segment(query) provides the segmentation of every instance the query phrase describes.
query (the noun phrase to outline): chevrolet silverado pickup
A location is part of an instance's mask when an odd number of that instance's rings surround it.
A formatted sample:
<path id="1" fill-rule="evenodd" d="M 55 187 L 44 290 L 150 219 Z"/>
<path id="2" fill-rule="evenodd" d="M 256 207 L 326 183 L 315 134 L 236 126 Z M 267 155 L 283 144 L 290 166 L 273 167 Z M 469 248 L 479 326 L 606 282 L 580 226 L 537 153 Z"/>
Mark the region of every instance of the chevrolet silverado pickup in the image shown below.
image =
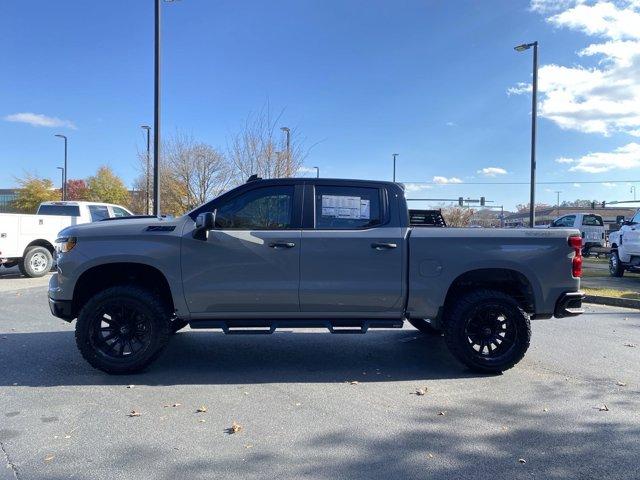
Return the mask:
<path id="1" fill-rule="evenodd" d="M 581 314 L 582 294 L 580 290 L 582 238 L 576 229 L 477 229 L 412 226 L 402 185 L 390 182 L 328 179 L 253 179 L 177 219 L 148 218 L 116 219 L 69 227 L 57 238 L 57 271 L 49 282 L 49 305 L 53 315 L 76 323 L 76 342 L 81 354 L 93 367 L 112 374 L 133 373 L 146 367 L 158 356 L 175 332 L 188 324 L 192 328 L 220 329 L 226 333 L 272 333 L 278 328 L 326 328 L 332 333 L 362 333 L 375 328 L 401 328 L 406 320 L 424 332 L 441 334 L 453 355 L 472 370 L 495 373 L 511 368 L 523 358 L 531 339 L 530 320 Z"/>

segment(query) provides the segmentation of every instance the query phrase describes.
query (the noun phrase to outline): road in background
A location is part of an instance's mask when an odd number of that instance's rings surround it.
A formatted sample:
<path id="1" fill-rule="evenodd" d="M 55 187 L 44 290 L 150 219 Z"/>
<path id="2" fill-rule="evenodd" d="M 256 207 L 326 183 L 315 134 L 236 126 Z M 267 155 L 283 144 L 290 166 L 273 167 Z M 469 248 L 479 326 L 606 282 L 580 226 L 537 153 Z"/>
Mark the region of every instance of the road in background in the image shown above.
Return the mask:
<path id="1" fill-rule="evenodd" d="M 634 478 L 640 446 L 640 314 L 635 311 L 594 306 L 584 315 L 573 319 L 534 321 L 532 346 L 522 363 L 500 376 L 473 375 L 450 356 L 440 337 L 426 337 L 412 329 L 374 331 L 364 335 L 333 335 L 317 330 L 288 331 L 268 336 L 228 336 L 208 331 L 184 331 L 174 336 L 165 354 L 144 374 L 111 377 L 89 367 L 78 354 L 74 342 L 73 326 L 48 314 L 45 286 L 0 291 L 0 438 L 3 460 L 0 478 L 40 479 L 257 478 L 372 479 L 477 478 Z M 243 428 L 235 434 L 225 433 L 235 420 Z M 426 396 L 415 395 L 416 390 L 427 386 Z M 135 409 L 140 417 L 127 416 Z M 206 413 L 195 412 L 204 405 Z"/>

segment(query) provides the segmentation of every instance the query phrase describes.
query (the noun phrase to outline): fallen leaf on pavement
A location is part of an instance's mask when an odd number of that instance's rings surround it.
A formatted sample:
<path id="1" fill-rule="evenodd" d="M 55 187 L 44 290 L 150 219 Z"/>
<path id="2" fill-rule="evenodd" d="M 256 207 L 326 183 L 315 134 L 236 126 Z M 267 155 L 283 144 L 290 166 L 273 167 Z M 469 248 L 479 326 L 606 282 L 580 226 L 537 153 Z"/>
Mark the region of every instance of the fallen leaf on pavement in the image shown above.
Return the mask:
<path id="1" fill-rule="evenodd" d="M 422 388 L 416 389 L 417 390 L 413 393 L 418 396 L 422 396 L 426 394 L 428 390 L 427 386 Z"/>
<path id="2" fill-rule="evenodd" d="M 446 411 L 441 411 L 436 415 L 440 416 L 444 416 L 446 415 Z"/>
<path id="3" fill-rule="evenodd" d="M 244 448 L 248 449 L 253 448 L 253 445 L 251 444 L 246 444 L 245 443 Z"/>
<path id="4" fill-rule="evenodd" d="M 296 406 L 301 406 L 301 403 L 300 402 L 296 402 L 295 405 Z"/>
<path id="5" fill-rule="evenodd" d="M 137 417 L 141 416 L 141 413 L 135 410 L 132 410 L 131 412 L 127 414 L 127 416 L 132 417 Z"/>
<path id="6" fill-rule="evenodd" d="M 163 406 L 165 408 L 170 407 L 174 407 L 172 408 L 178 407 L 182 405 L 181 403 L 176 403 L 172 404 L 167 404 Z"/>
<path id="7" fill-rule="evenodd" d="M 201 423 L 205 423 L 207 421 L 204 419 L 199 419 L 198 421 Z"/>
<path id="8" fill-rule="evenodd" d="M 355 380 L 348 382 L 352 385 L 357 385 L 360 383 L 356 380 Z"/>
<path id="9" fill-rule="evenodd" d="M 128 389 L 132 389 L 136 386 L 134 385 L 128 385 L 127 387 Z"/>
<path id="10" fill-rule="evenodd" d="M 206 413 L 207 411 L 207 407 L 203 405 L 199 407 L 198 407 L 196 411 L 198 413 Z"/>
<path id="11" fill-rule="evenodd" d="M 637 344 L 633 343 L 625 343 L 624 346 L 629 347 L 633 347 L 631 348 L 637 347 Z"/>
<path id="12" fill-rule="evenodd" d="M 598 407 L 599 412 L 600 411 L 609 411 L 608 405 L 604 404 Z"/>
<path id="13" fill-rule="evenodd" d="M 518 462 L 522 464 L 525 464 L 526 462 L 527 461 L 523 458 L 519 458 L 521 459 L 518 459 Z"/>
<path id="14" fill-rule="evenodd" d="M 627 383 L 626 382 L 618 381 L 617 384 L 619 386 L 627 386 Z"/>
<path id="15" fill-rule="evenodd" d="M 429 458 L 434 458 L 434 455 L 430 453 L 426 456 Z"/>
<path id="16" fill-rule="evenodd" d="M 546 408 L 543 408 L 543 412 L 548 412 L 548 408 L 544 407 Z"/>
<path id="17" fill-rule="evenodd" d="M 45 462 L 49 462 L 53 460 L 54 459 L 54 455 L 53 454 L 49 454 L 45 456 L 44 460 Z"/>
<path id="18" fill-rule="evenodd" d="M 233 421 L 231 427 L 229 427 L 226 431 L 226 433 L 230 434 L 234 434 L 239 432 L 242 430 L 242 426 L 237 423 L 238 422 Z"/>

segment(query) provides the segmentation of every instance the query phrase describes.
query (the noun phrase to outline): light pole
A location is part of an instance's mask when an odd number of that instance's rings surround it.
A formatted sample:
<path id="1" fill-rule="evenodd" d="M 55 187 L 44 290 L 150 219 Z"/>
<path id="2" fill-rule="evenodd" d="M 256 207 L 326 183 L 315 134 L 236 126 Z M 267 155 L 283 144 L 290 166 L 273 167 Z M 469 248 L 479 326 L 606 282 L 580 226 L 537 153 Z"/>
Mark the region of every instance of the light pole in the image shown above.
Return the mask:
<path id="1" fill-rule="evenodd" d="M 556 191 L 553 193 L 556 193 L 557 197 L 556 208 L 558 209 L 560 205 L 559 203 L 560 197 L 560 193 L 561 195 L 562 191 Z"/>
<path id="2" fill-rule="evenodd" d="M 320 171 L 319 167 L 315 166 L 316 167 L 312 167 L 316 169 L 316 178 L 319 178 L 320 176 Z"/>
<path id="3" fill-rule="evenodd" d="M 68 140 L 66 136 L 61 134 L 55 134 L 55 137 L 64 138 L 64 165 L 63 172 L 62 199 L 63 201 L 66 200 L 67 194 L 67 146 Z"/>
<path id="4" fill-rule="evenodd" d="M 154 190 L 153 213 L 154 216 L 160 216 L 160 196 L 159 181 L 160 141 L 160 67 L 161 37 L 160 32 L 161 10 L 161 0 L 155 0 L 155 17 L 154 48 L 154 145 L 153 186 Z"/>
<path id="5" fill-rule="evenodd" d="M 536 132 L 537 110 L 537 91 L 538 69 L 538 43 L 536 40 L 535 42 L 519 45 L 513 48 L 518 52 L 521 52 L 529 49 L 533 46 L 533 70 L 532 93 L 532 111 L 531 134 L 531 172 L 530 195 L 530 213 L 529 217 L 530 221 L 530 228 L 535 227 L 535 181 L 536 159 Z"/>
<path id="6" fill-rule="evenodd" d="M 64 167 L 62 167 L 58 166 L 57 169 L 61 170 L 61 193 L 63 202 L 65 200 L 64 195 L 64 187 L 65 181 L 64 177 L 65 175 L 65 171 Z"/>
<path id="7" fill-rule="evenodd" d="M 399 154 L 395 153 L 393 155 L 392 153 L 393 161 L 393 182 L 397 181 L 396 180 L 396 159 Z"/>
<path id="8" fill-rule="evenodd" d="M 142 125 L 141 128 L 146 131 L 146 208 L 145 212 L 148 216 L 150 213 L 150 132 L 151 128 L 146 125 Z"/>
<path id="9" fill-rule="evenodd" d="M 288 127 L 284 126 L 280 128 L 284 133 L 285 131 L 286 139 L 286 162 L 285 173 L 287 177 L 291 176 L 291 163 L 290 140 L 290 130 Z"/>

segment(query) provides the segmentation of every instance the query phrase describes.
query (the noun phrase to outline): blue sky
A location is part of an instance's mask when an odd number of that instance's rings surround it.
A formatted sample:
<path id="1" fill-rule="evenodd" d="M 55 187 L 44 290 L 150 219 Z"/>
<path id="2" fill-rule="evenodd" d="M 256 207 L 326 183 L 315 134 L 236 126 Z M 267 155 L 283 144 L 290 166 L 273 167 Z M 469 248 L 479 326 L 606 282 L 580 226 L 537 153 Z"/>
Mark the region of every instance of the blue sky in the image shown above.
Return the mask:
<path id="1" fill-rule="evenodd" d="M 284 108 L 283 124 L 299 129 L 313 147 L 305 165 L 320 167 L 323 176 L 390 179 L 392 172 L 391 153 L 399 153 L 397 180 L 411 183 L 410 195 L 417 197 L 484 196 L 510 208 L 528 200 L 528 185 L 471 185 L 476 182 L 527 182 L 529 174 L 530 96 L 525 86 L 531 79 L 531 52 L 515 53 L 512 46 L 525 41 L 540 41 L 541 113 L 538 142 L 538 180 L 570 182 L 563 185 L 538 185 L 538 200 L 554 204 L 557 190 L 562 190 L 561 199 L 590 198 L 617 200 L 630 199 L 628 180 L 640 179 L 640 79 L 629 80 L 629 72 L 640 72 L 640 39 L 627 24 L 639 10 L 625 1 L 608 4 L 613 10 L 579 0 L 491 1 L 231 1 L 183 0 L 163 5 L 163 134 L 182 131 L 222 149 L 249 113 L 260 109 L 268 100 L 273 109 Z M 153 0 L 107 2 L 23 0 L 0 5 L 0 188 L 13 186 L 15 177 L 31 171 L 58 181 L 57 167 L 62 161 L 62 140 L 53 137 L 54 132 L 69 135 L 69 178 L 86 178 L 101 164 L 109 165 L 130 184 L 137 173 L 136 153 L 145 147 L 140 125 L 153 122 Z M 606 180 L 610 185 L 580 183 Z M 463 183 L 431 185 L 434 181 Z"/>

